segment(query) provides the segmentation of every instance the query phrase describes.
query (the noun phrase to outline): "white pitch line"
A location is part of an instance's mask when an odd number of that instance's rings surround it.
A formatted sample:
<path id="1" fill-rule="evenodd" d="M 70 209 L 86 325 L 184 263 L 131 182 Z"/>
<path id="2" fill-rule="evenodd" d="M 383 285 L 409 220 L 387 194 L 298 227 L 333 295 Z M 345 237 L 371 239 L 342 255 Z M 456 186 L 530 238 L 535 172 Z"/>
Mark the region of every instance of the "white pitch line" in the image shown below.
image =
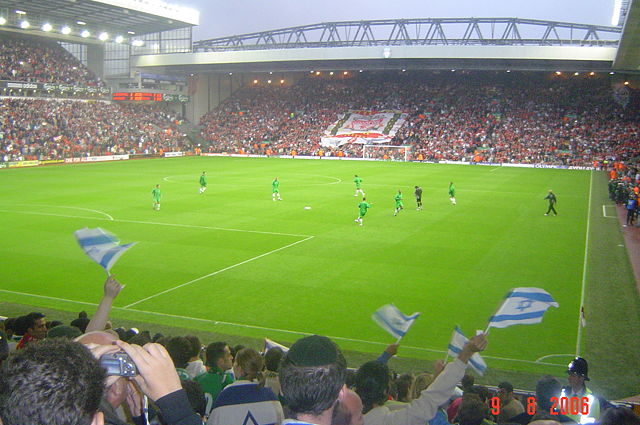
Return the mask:
<path id="1" fill-rule="evenodd" d="M 209 226 L 194 225 L 182 224 L 171 223 L 155 222 L 132 220 L 122 219 L 115 219 L 114 221 L 118 222 L 122 222 L 138 224 L 160 225 L 167 226 L 177 227 L 194 228 L 198 228 L 212 230 L 216 230 L 236 232 L 240 232 L 272 235 L 311 238 L 315 236 L 310 235 L 294 234 L 277 232 L 261 231 L 219 227 Z"/>
<path id="2" fill-rule="evenodd" d="M 612 216 L 608 216 L 606 212 L 606 207 L 616 207 L 613 205 L 608 205 L 604 204 L 602 205 L 603 211 L 603 217 L 606 218 L 612 218 L 616 219 L 618 218 L 616 215 Z"/>
<path id="3" fill-rule="evenodd" d="M 40 212 L 26 211 L 8 210 L 0 209 L 0 212 L 49 216 L 68 218 L 76 218 L 120 222 L 139 224 L 158 225 L 174 227 L 195 228 L 235 232 L 251 233 L 272 235 L 285 236 L 308 238 L 313 236 L 309 235 L 284 233 L 280 232 L 275 232 L 252 230 L 229 228 L 209 226 L 194 225 L 171 223 L 156 222 L 133 220 L 96 217 L 89 217 Z"/>
<path id="4" fill-rule="evenodd" d="M 312 333 L 274 328 L 255 325 L 235 323 L 209 319 L 205 319 L 185 316 L 156 312 L 134 309 L 123 307 L 114 307 L 111 309 L 129 312 L 186 320 L 222 325 L 275 332 L 298 335 L 312 335 Z M 96 306 L 99 304 L 40 295 L 0 289 L 1 292 L 37 298 L 40 298 L 91 306 Z M 540 365 L 565 367 L 565 365 L 536 361 L 500 357 L 483 355 L 484 358 L 507 361 Z M 382 346 L 387 346 L 387 343 L 335 336 L 327 336 L 331 339 Z M 413 350 L 437 353 L 445 353 L 445 350 L 439 350 L 422 347 L 410 346 L 403 345 L 404 348 Z"/>
<path id="5" fill-rule="evenodd" d="M 26 211 L 6 210 L 0 209 L 0 212 L 11 213 L 22 214 L 37 215 L 48 216 L 68 218 L 75 218 L 86 219 L 99 220 L 108 221 L 108 219 L 99 217 L 91 217 L 79 216 L 69 215 L 50 213 L 43 213 L 30 211 Z"/>
<path id="6" fill-rule="evenodd" d="M 204 279 L 214 276 L 223 272 L 266 256 L 285 249 L 314 238 L 314 236 L 309 236 L 309 237 L 270 251 L 251 258 L 200 277 L 158 293 L 129 304 L 123 308 L 127 309 L 142 302 L 149 300 L 181 288 Z"/>
<path id="7" fill-rule="evenodd" d="M 503 167 L 496 167 L 492 169 L 488 172 L 492 172 L 501 168 Z"/>
<path id="8" fill-rule="evenodd" d="M 583 271 L 581 289 L 581 294 L 578 315 L 578 327 L 576 345 L 576 356 L 580 356 L 580 350 L 582 335 L 582 320 L 581 313 L 584 306 L 586 287 L 587 265 L 588 255 L 589 251 L 590 229 L 591 208 L 593 177 L 593 170 L 590 173 L 590 182 L 588 206 L 587 226 L 585 240 L 585 248 L 583 264 Z"/>
<path id="9" fill-rule="evenodd" d="M 114 218 L 112 216 L 102 211 L 93 209 L 79 207 L 67 206 L 54 205 L 42 204 L 11 204 L 11 206 L 28 206 L 41 207 L 58 208 L 78 210 L 85 211 L 94 212 L 103 215 L 113 222 Z"/>
<path id="10" fill-rule="evenodd" d="M 573 358 L 574 356 L 574 354 L 552 354 L 544 356 L 543 356 L 537 359 L 536 362 L 540 362 L 543 360 L 547 358 L 554 357 L 569 357 Z"/>
<path id="11" fill-rule="evenodd" d="M 72 300 L 66 299 L 48 296 L 42 295 L 25 293 L 21 292 L 2 289 L 0 289 L 0 292 L 32 297 L 52 300 L 65 302 L 77 304 L 93 306 L 97 306 L 99 304 Z"/>

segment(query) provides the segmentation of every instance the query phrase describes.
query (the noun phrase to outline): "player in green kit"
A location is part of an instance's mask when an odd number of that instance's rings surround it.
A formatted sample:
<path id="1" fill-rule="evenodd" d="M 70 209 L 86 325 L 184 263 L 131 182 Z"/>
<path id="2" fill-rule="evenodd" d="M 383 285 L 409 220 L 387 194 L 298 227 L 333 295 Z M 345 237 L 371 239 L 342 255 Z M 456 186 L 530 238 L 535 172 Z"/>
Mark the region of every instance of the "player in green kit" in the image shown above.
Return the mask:
<path id="1" fill-rule="evenodd" d="M 203 172 L 199 179 L 200 186 L 199 193 L 202 194 L 207 188 L 206 172 L 204 170 Z"/>
<path id="2" fill-rule="evenodd" d="M 161 193 L 160 186 L 158 183 L 155 188 L 152 189 L 153 209 L 159 211 L 160 209 L 160 203 Z"/>
<path id="3" fill-rule="evenodd" d="M 354 195 L 354 197 L 357 197 L 360 193 L 364 198 L 365 194 L 361 187 L 362 182 L 362 178 L 361 178 L 357 175 L 355 175 L 354 182 L 356 187 L 356 191 Z"/>
<path id="4" fill-rule="evenodd" d="M 272 197 L 273 201 L 280 200 L 282 200 L 281 199 L 279 191 L 279 187 L 280 181 L 279 183 L 277 176 L 272 183 Z"/>
<path id="5" fill-rule="evenodd" d="M 449 196 L 450 202 L 451 200 L 452 205 L 456 205 L 455 192 L 455 187 L 453 183 L 454 182 L 450 182 L 449 188 L 448 190 Z"/>
<path id="6" fill-rule="evenodd" d="M 360 226 L 363 226 L 363 218 L 366 214 L 368 209 L 372 207 L 372 204 L 366 202 L 366 198 L 363 197 L 362 201 L 358 205 L 359 211 L 359 215 L 355 220 L 356 223 L 359 223 Z"/>
<path id="7" fill-rule="evenodd" d="M 400 190 L 398 190 L 398 192 L 395 196 L 394 198 L 395 202 L 395 209 L 394 216 L 396 216 L 400 210 L 401 211 L 403 208 L 403 196 Z"/>

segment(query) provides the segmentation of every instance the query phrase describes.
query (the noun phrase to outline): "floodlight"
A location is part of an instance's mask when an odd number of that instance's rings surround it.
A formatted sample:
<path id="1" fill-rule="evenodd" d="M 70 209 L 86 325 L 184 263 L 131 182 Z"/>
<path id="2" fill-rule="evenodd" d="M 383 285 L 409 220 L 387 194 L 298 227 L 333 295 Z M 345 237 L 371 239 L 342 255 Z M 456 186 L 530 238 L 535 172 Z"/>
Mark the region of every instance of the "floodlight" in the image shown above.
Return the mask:
<path id="1" fill-rule="evenodd" d="M 332 71 L 328 74 L 330 75 L 334 75 L 334 72 Z"/>
<path id="2" fill-rule="evenodd" d="M 131 35 L 135 35 L 135 32 L 133 31 L 127 31 L 127 33 Z"/>
<path id="3" fill-rule="evenodd" d="M 67 35 L 71 33 L 71 28 L 67 25 L 66 25 L 62 27 L 61 32 L 62 34 Z"/>
<path id="4" fill-rule="evenodd" d="M 344 75 L 348 75 L 348 71 L 344 71 L 343 74 Z"/>
<path id="5" fill-rule="evenodd" d="M 135 39 L 137 40 L 133 40 L 131 44 L 135 47 L 140 47 L 145 45 L 144 41 L 139 39 Z"/>
<path id="6" fill-rule="evenodd" d="M 268 80 L 267 83 L 270 84 L 272 83 L 272 80 Z"/>
<path id="7" fill-rule="evenodd" d="M 78 20 L 77 22 L 76 20 L 76 24 L 84 26 L 85 25 L 87 25 L 86 22 Z"/>
<path id="8" fill-rule="evenodd" d="M 103 32 L 99 34 L 98 39 L 102 41 L 105 41 L 109 39 L 109 34 L 107 32 Z"/>
<path id="9" fill-rule="evenodd" d="M 23 29 L 28 29 L 30 27 L 30 23 L 26 20 L 24 20 L 20 22 L 20 27 Z"/>
<path id="10" fill-rule="evenodd" d="M 0 25 L 2 25 L 6 24 L 7 20 L 6 22 L 6 18 L 2 17 L 0 17 Z"/>
<path id="11" fill-rule="evenodd" d="M 562 72 L 558 71 L 556 71 L 555 74 L 558 75 L 562 75 Z"/>
<path id="12" fill-rule="evenodd" d="M 257 80 L 253 80 L 253 82 L 254 84 L 258 84 L 258 80 L 256 79 Z"/>
<path id="13" fill-rule="evenodd" d="M 16 15 L 17 14 L 22 15 L 26 14 L 26 12 L 21 10 L 15 10 Z"/>
<path id="14" fill-rule="evenodd" d="M 82 38 L 87 38 L 91 35 L 90 31 L 87 30 L 83 30 L 80 34 Z"/>
<path id="15" fill-rule="evenodd" d="M 280 84 L 284 84 L 285 82 L 284 78 L 283 80 L 282 78 L 280 81 Z"/>
<path id="16" fill-rule="evenodd" d="M 579 75 L 579 72 L 575 72 L 574 75 L 577 76 Z"/>
<path id="17" fill-rule="evenodd" d="M 118 35 L 117 37 L 116 35 L 115 42 L 119 44 L 123 42 L 124 41 L 124 37 L 120 35 Z"/>
<path id="18" fill-rule="evenodd" d="M 44 23 L 41 28 L 42 28 L 42 31 L 48 32 L 52 30 L 53 28 L 51 24 L 49 23 Z"/>

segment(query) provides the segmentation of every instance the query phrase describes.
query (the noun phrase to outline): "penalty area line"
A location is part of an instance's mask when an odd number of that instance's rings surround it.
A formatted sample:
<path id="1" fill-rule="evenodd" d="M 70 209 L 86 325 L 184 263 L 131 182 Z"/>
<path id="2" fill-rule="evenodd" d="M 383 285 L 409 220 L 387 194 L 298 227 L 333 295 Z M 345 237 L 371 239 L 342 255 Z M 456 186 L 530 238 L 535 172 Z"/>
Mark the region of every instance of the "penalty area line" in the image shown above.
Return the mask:
<path id="1" fill-rule="evenodd" d="M 134 302 L 123 307 L 124 309 L 128 309 L 133 306 L 176 290 L 199 281 L 216 275 L 237 267 L 248 263 L 296 245 L 314 238 L 314 236 L 309 236 L 305 238 L 270 251 L 248 259 L 200 277 L 168 289 Z"/>

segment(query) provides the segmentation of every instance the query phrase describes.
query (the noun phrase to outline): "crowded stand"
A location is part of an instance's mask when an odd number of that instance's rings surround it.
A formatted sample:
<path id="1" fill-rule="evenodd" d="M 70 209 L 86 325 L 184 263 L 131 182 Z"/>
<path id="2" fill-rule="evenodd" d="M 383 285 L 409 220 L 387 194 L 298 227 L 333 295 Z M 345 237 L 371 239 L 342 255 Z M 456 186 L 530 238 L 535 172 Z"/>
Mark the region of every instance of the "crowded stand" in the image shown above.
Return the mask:
<path id="1" fill-rule="evenodd" d="M 390 360 L 403 348 L 397 343 L 388 345 L 380 355 L 360 365 L 349 365 L 337 344 L 329 338 L 317 335 L 301 337 L 289 347 L 272 344 L 256 349 L 223 341 L 206 342 L 193 335 L 164 335 L 134 328 L 115 327 L 109 320 L 111 305 L 124 287 L 110 275 L 104 285 L 104 294 L 92 318 L 83 311 L 68 325 L 34 312 L 0 321 L 0 420 L 4 425 L 47 424 L 107 424 L 234 425 L 239 424 L 396 425 L 462 425 L 531 424 L 540 425 L 565 424 L 639 425 L 640 418 L 626 405 L 609 401 L 590 390 L 590 366 L 584 358 L 576 357 L 568 364 L 564 380 L 546 374 L 539 378 L 533 391 L 516 391 L 510 382 L 503 381 L 492 387 L 477 385 L 468 365 L 472 357 L 487 348 L 488 336 L 481 333 L 470 339 L 450 362 L 438 360 L 430 372 L 417 371 L 398 375 L 389 366 Z"/>
<path id="2" fill-rule="evenodd" d="M 77 157 L 122 154 L 158 154 L 164 151 L 182 151 L 191 150 L 191 144 L 177 128 L 178 117 L 164 108 L 154 106 L 117 104 L 105 102 L 87 102 L 76 100 L 35 99 L 19 98 L 0 98 L 0 159 L 5 162 L 10 161 L 37 160 L 52 160 Z"/>
<path id="3" fill-rule="evenodd" d="M 308 75 L 292 86 L 268 86 L 256 84 L 241 89 L 201 119 L 203 137 L 211 142 L 210 152 L 362 157 L 362 145 L 347 143 L 337 147 L 322 146 L 321 139 L 326 129 L 348 110 L 398 110 L 407 114 L 407 120 L 388 144 L 411 146 L 411 160 L 437 161 L 442 160 L 453 161 L 591 166 L 611 158 L 626 160 L 639 154 L 637 139 L 639 133 L 637 99 L 624 107 L 614 101 L 611 84 L 607 77 L 587 76 L 575 79 L 538 74 L 501 76 L 496 73 L 457 72 L 457 75 L 428 74 L 402 75 L 384 73 L 332 79 Z"/>
<path id="4" fill-rule="evenodd" d="M 41 37 L 33 38 L 8 34 L 0 34 L 0 80 L 22 81 L 27 82 L 64 84 L 82 86 L 94 86 L 99 87 L 105 85 L 100 79 L 69 52 L 56 42 L 52 40 L 48 40 Z"/>

